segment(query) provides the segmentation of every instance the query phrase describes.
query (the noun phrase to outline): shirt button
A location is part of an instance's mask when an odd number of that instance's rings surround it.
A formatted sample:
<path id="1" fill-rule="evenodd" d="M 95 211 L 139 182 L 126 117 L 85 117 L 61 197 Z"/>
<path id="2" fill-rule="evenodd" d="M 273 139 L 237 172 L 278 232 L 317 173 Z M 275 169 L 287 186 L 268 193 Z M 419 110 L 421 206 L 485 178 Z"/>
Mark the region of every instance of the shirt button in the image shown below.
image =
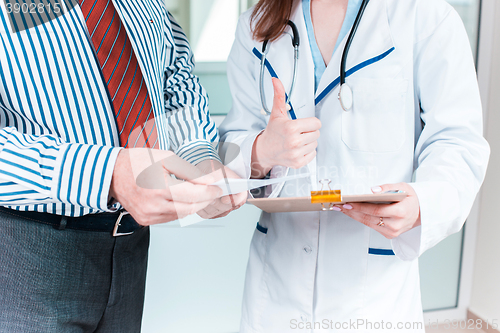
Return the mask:
<path id="1" fill-rule="evenodd" d="M 304 245 L 303 250 L 306 254 L 310 254 L 312 252 L 312 248 L 309 246 L 305 246 Z"/>

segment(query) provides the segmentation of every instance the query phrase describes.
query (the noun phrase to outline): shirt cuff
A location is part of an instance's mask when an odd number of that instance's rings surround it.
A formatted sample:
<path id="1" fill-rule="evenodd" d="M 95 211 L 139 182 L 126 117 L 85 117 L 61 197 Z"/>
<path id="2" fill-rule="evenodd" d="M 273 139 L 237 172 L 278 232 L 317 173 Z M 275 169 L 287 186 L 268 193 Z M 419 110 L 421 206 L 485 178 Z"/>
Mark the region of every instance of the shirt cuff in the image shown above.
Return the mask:
<path id="1" fill-rule="evenodd" d="M 222 163 L 222 162 L 217 152 L 215 145 L 206 140 L 197 140 L 184 144 L 175 151 L 175 154 L 190 163 L 196 165 L 206 160 L 217 160 Z"/>
<path id="2" fill-rule="evenodd" d="M 263 131 L 255 131 L 245 136 L 239 137 L 236 141 L 229 143 L 227 142 L 222 145 L 226 148 L 223 154 L 225 165 L 236 173 L 240 177 L 243 179 L 250 179 L 252 171 L 251 167 L 252 163 L 252 153 L 254 144 L 256 139 Z M 261 197 L 277 197 L 283 187 L 284 183 L 279 183 L 262 188 L 255 192 L 255 195 Z M 274 166 L 270 172 L 270 178 L 284 177 L 288 174 L 289 168 L 281 166 Z M 249 197 L 253 199 L 254 195 L 249 191 Z M 232 147 L 237 147 L 240 147 L 238 152 Z"/>
<path id="3" fill-rule="evenodd" d="M 106 212 L 113 211 L 112 207 L 108 207 L 108 197 L 115 164 L 119 153 L 122 148 L 118 147 L 76 144 L 62 144 L 57 157 L 55 165 L 53 184 L 51 187 L 51 195 L 62 202 L 77 206 L 87 207 Z"/>
<path id="4" fill-rule="evenodd" d="M 256 139 L 263 131 L 256 131 L 244 136 L 237 137 L 234 141 L 230 142 L 229 141 L 222 143 L 221 155 L 224 160 L 224 165 L 234 171 L 241 179 L 250 179 L 252 170 L 251 169 L 251 163 L 253 146 Z"/>

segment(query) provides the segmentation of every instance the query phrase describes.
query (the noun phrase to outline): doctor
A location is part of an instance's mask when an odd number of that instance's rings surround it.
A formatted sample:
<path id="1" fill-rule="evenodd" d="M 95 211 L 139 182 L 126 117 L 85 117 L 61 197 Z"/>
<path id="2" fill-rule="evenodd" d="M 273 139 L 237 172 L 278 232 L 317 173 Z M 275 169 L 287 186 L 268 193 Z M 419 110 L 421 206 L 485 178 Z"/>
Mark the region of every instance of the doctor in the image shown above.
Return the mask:
<path id="1" fill-rule="evenodd" d="M 276 177 L 301 172 L 301 166 L 312 172 L 311 178 L 286 183 L 266 190 L 265 195 L 276 197 L 308 196 L 317 186 L 318 180 L 330 179 L 332 188 L 341 188 L 344 193 L 370 193 L 396 189 L 406 191 L 410 196 L 400 203 L 391 205 L 347 204 L 331 212 L 314 212 L 262 214 L 252 240 L 245 287 L 241 328 L 241 333 L 284 332 L 377 331 L 424 332 L 419 282 L 418 257 L 443 239 L 461 229 L 483 180 L 489 156 L 489 146 L 482 136 L 482 112 L 473 59 L 465 29 L 456 11 L 442 0 L 371 0 L 366 7 L 346 59 L 346 82 L 352 90 L 352 103 L 345 112 L 338 100 L 341 62 L 349 32 L 361 7 L 361 0 L 261 0 L 255 7 L 241 17 L 228 63 L 228 73 L 234 106 L 220 129 L 224 141 L 239 144 L 242 153 L 228 165 L 246 178 Z M 287 20 L 295 22 L 300 41 L 295 92 L 286 106 L 285 88 L 292 86 L 294 53 L 290 40 L 293 32 Z M 270 115 L 264 114 L 259 91 L 260 63 L 263 40 L 268 40 L 264 78 L 265 105 L 272 110 Z"/>

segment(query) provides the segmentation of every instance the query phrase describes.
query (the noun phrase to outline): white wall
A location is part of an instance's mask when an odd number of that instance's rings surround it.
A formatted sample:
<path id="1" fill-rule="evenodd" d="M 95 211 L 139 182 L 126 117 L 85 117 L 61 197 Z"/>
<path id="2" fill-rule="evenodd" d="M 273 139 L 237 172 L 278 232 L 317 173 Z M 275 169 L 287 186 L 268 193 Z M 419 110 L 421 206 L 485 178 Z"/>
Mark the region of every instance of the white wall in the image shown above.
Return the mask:
<path id="1" fill-rule="evenodd" d="M 470 310 L 480 317 L 486 320 L 500 320 L 500 216 L 498 210 L 500 195 L 500 93 L 500 2 L 496 0 L 482 0 L 486 10 L 483 11 L 483 19 L 489 22 L 488 26 L 483 25 L 481 48 L 484 53 L 479 55 L 480 59 L 480 82 L 483 77 L 482 87 L 483 101 L 487 117 L 485 129 L 486 137 L 491 146 L 492 152 L 488 171 L 481 195 L 480 213 L 477 237 L 477 245 L 475 257 L 474 274 Z"/>

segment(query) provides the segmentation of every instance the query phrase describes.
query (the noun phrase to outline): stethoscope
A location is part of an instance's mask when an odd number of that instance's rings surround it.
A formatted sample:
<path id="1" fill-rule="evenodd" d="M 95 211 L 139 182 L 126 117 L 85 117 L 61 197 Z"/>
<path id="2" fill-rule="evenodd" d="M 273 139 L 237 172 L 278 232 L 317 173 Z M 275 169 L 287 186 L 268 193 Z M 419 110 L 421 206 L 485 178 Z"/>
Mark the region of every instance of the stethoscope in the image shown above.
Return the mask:
<path id="1" fill-rule="evenodd" d="M 353 40 L 369 0 L 363 0 L 348 38 L 341 58 L 340 75 L 340 87 L 338 96 L 342 109 L 347 112 L 353 107 L 353 92 L 349 85 L 346 82 L 346 66 L 347 56 Z M 290 20 L 286 23 L 292 28 L 292 45 L 294 49 L 294 63 L 291 86 L 286 99 L 286 104 L 290 107 L 290 102 L 296 81 L 300 41 L 298 30 L 295 24 Z M 266 40 L 263 42 L 262 51 L 259 87 L 262 106 L 262 113 L 269 116 L 271 113 L 267 107 L 266 102 L 264 88 L 264 76 L 267 54 L 269 51 L 268 45 L 270 40 Z"/>
<path id="2" fill-rule="evenodd" d="M 288 20 L 287 24 L 291 27 L 292 31 L 292 36 L 291 34 L 293 49 L 294 47 L 294 63 L 291 86 L 286 98 L 286 104 L 289 105 L 296 81 L 299 53 L 300 39 L 297 27 L 291 20 Z M 264 114 L 270 115 L 271 113 L 267 107 L 266 102 L 264 87 L 264 77 L 266 58 L 269 51 L 267 47 L 269 43 L 269 40 L 264 40 L 262 48 L 262 52 L 260 74 L 260 79 L 259 83 L 261 102 L 263 107 L 262 112 Z"/>

